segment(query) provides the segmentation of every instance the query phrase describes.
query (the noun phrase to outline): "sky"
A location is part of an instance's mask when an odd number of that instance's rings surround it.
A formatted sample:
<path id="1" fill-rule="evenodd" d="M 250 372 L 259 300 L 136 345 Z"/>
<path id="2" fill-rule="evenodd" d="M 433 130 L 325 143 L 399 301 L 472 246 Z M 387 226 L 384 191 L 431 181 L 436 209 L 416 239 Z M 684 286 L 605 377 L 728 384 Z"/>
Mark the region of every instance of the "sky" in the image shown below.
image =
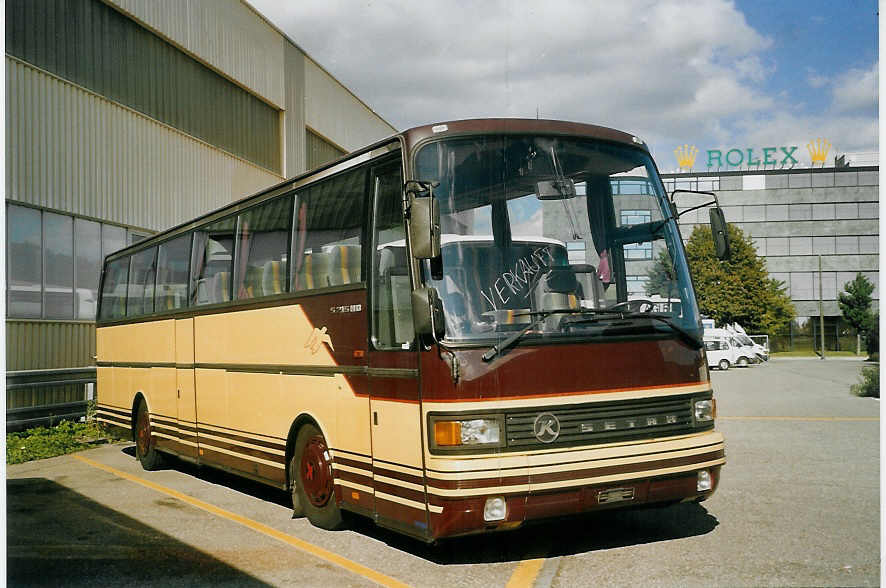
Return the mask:
<path id="1" fill-rule="evenodd" d="M 878 8 L 876 0 L 741 1 L 711 0 L 624 0 L 620 2 L 553 0 L 545 2 L 515 0 L 449 1 L 326 0 L 319 2 L 248 1 L 337 79 L 398 130 L 446 120 L 498 116 L 572 120 L 617 128 L 644 138 L 663 171 L 677 169 L 674 148 L 687 143 L 702 151 L 754 148 L 756 158 L 764 147 L 796 146 L 808 165 L 807 143 L 821 136 L 833 145 L 830 154 L 878 151 Z"/>

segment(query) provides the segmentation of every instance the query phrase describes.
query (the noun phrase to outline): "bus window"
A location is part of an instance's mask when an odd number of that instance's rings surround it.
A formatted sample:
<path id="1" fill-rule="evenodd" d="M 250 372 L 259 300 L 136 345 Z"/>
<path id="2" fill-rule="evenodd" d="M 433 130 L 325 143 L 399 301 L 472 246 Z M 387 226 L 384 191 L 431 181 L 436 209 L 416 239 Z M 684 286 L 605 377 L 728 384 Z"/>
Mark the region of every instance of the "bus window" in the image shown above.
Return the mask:
<path id="1" fill-rule="evenodd" d="M 375 172 L 372 185 L 375 199 L 375 269 L 373 273 L 373 342 L 378 349 L 409 349 L 414 338 L 411 306 L 411 292 L 405 243 L 405 229 L 403 220 L 401 196 L 401 177 L 399 165 L 393 165 Z"/>
<path id="2" fill-rule="evenodd" d="M 129 281 L 126 311 L 126 316 L 135 316 L 152 314 L 154 310 L 154 286 L 156 274 L 156 262 L 157 248 L 153 247 L 133 254 L 129 275 Z"/>
<path id="3" fill-rule="evenodd" d="M 304 190 L 296 195 L 294 217 L 294 222 L 292 290 L 297 291 L 358 283 L 363 280 L 361 247 L 363 222 L 365 217 L 365 190 L 366 168 L 349 171 Z"/>
<path id="4" fill-rule="evenodd" d="M 231 300 L 234 239 L 236 224 L 236 217 L 229 217 L 198 229 L 195 235 L 192 257 L 192 268 L 193 284 L 190 296 L 192 305 L 202 305 L 226 302 Z"/>
<path id="5" fill-rule="evenodd" d="M 237 299 L 247 299 L 278 294 L 287 290 L 286 278 L 292 201 L 292 196 L 279 198 L 250 209 L 240 215 L 236 260 L 237 282 L 236 295 Z"/>
<path id="6" fill-rule="evenodd" d="M 123 318 L 126 314 L 126 292 L 127 288 L 130 258 L 128 256 L 109 262 L 106 266 L 102 285 L 100 319 L 116 319 Z"/>
<path id="7" fill-rule="evenodd" d="M 157 285 L 155 304 L 155 310 L 159 312 L 187 307 L 187 293 L 188 269 L 190 256 L 191 234 L 186 234 L 159 245 Z"/>

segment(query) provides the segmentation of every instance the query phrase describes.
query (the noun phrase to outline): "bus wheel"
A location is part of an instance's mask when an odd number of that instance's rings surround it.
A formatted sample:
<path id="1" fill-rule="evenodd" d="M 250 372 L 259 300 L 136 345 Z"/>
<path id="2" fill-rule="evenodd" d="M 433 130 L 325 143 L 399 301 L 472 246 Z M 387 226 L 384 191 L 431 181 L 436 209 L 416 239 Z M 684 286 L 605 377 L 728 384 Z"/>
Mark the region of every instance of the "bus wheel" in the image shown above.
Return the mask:
<path id="1" fill-rule="evenodd" d="M 335 500 L 334 491 L 334 482 L 331 457 L 323 435 L 315 426 L 309 424 L 301 428 L 296 439 L 293 468 L 294 478 L 293 503 L 302 509 L 310 522 L 317 527 L 329 530 L 336 530 L 343 526 L 342 514 Z"/>
<path id="2" fill-rule="evenodd" d="M 726 359 L 721 359 L 719 362 L 718 366 L 721 371 L 725 371 L 729 369 L 730 365 L 729 361 Z"/>
<path id="3" fill-rule="evenodd" d="M 740 357 L 737 361 L 737 365 L 740 367 L 748 367 L 749 363 L 749 362 L 748 358 L 744 357 Z"/>
<path id="4" fill-rule="evenodd" d="M 154 447 L 154 439 L 151 434 L 150 422 L 146 404 L 142 399 L 139 404 L 136 421 L 136 454 L 143 468 L 149 471 L 158 469 L 162 464 L 162 456 Z"/>

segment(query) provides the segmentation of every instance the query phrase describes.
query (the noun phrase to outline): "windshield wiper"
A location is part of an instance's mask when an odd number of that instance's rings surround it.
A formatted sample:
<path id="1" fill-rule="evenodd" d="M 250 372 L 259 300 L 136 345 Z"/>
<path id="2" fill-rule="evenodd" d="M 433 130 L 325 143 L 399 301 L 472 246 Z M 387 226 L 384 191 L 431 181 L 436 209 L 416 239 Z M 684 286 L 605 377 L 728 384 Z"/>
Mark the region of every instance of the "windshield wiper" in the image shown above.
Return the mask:
<path id="1" fill-rule="evenodd" d="M 536 319 L 519 331 L 516 332 L 491 348 L 481 357 L 484 362 L 489 362 L 506 349 L 512 346 L 527 333 L 533 329 L 550 316 L 557 314 L 589 314 L 593 315 L 604 314 L 610 314 L 616 316 L 626 314 L 618 311 L 587 309 L 561 309 L 563 310 L 540 311 L 515 314 L 514 317 L 523 316 L 537 317 Z M 597 320 L 592 318 L 584 320 Z"/>
<path id="2" fill-rule="evenodd" d="M 622 319 L 643 318 L 647 318 L 661 322 L 667 325 L 694 349 L 698 349 L 704 346 L 704 342 L 685 329 L 674 322 L 671 315 L 663 313 L 658 313 L 631 311 L 608 311 L 612 314 L 620 315 Z M 577 324 L 585 322 L 597 322 L 599 319 L 595 317 L 584 319 L 580 319 L 569 322 L 572 324 Z"/>

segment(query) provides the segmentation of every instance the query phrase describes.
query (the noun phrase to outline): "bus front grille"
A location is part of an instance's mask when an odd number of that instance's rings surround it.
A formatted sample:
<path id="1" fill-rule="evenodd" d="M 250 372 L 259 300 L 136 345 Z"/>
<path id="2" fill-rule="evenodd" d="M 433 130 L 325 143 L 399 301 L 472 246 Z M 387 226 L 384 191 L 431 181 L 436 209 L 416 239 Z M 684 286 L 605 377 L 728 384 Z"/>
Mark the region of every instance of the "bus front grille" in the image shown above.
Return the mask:
<path id="1" fill-rule="evenodd" d="M 506 429 L 507 447 L 524 449 L 566 445 L 576 446 L 615 442 L 636 439 L 670 436 L 690 433 L 712 427 L 712 423 L 704 427 L 694 427 L 692 408 L 693 397 L 689 396 L 672 397 L 585 404 L 577 406 L 527 409 L 518 411 L 509 411 L 506 415 Z"/>

